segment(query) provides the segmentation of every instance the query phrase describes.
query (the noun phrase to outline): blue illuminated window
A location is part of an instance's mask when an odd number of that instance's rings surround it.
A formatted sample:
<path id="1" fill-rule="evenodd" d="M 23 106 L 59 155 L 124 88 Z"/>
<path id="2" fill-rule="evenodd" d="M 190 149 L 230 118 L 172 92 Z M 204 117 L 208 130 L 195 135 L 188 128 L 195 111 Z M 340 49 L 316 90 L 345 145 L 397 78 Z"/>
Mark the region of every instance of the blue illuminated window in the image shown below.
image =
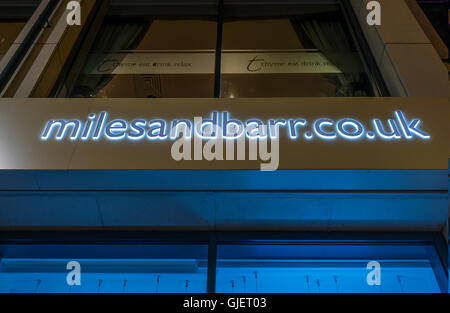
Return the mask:
<path id="1" fill-rule="evenodd" d="M 296 234 L 284 234 L 276 239 L 267 239 L 276 235 L 268 233 L 263 235 L 263 239 L 252 239 L 245 234 L 237 233 L 236 238 L 226 234 L 218 239 L 208 241 L 208 233 L 190 242 L 189 233 L 184 240 L 177 235 L 168 242 L 160 239 L 144 243 L 137 241 L 120 243 L 115 242 L 67 243 L 7 243 L 0 244 L 0 293 L 196 293 L 211 292 L 226 293 L 422 293 L 426 292 L 439 293 L 445 291 L 448 285 L 442 254 L 438 253 L 438 245 L 432 240 L 342 240 L 316 240 L 296 239 Z M 81 285 L 68 284 L 67 277 L 72 269 L 66 269 L 69 261 L 78 261 L 81 267 Z M 367 268 L 368 262 L 377 261 L 380 266 L 380 284 L 373 284 L 375 276 L 370 275 L 374 268 Z"/>
<path id="2" fill-rule="evenodd" d="M 441 292 L 429 257 L 432 247 L 425 245 L 350 244 L 331 245 L 327 244 L 310 244 L 278 243 L 276 244 L 231 244 L 218 246 L 216 291 L 222 293 L 236 292 L 241 293 L 387 293 Z M 372 268 L 367 270 L 367 264 L 371 261 L 377 261 L 380 265 L 380 284 L 369 285 L 366 279 Z"/>
<path id="3" fill-rule="evenodd" d="M 207 246 L 198 245 L 52 245 L 12 245 L 3 248 L 5 257 L 0 260 L 0 292 L 24 293 L 110 293 L 126 293 L 130 292 L 149 293 L 201 293 L 206 291 L 207 257 Z M 66 269 L 67 263 L 74 260 L 81 264 L 81 285 L 69 285 L 66 281 L 67 274 L 71 271 Z"/>

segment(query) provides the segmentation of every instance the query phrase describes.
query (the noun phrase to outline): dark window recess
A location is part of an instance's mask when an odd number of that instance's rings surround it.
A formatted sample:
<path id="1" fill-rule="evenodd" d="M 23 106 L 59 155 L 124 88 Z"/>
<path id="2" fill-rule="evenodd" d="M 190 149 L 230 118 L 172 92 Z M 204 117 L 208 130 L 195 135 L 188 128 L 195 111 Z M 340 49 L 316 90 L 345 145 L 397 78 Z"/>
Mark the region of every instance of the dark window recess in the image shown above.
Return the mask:
<path id="1" fill-rule="evenodd" d="M 448 43 L 449 37 L 448 32 L 449 22 L 448 18 L 449 14 L 448 1 L 446 0 L 418 0 L 418 3 L 435 29 L 444 42 L 448 48 Z"/>
<path id="2" fill-rule="evenodd" d="M 132 5 L 122 13 L 117 9 L 116 1 L 111 4 L 109 12 L 92 45 L 83 44 L 88 53 L 83 65 L 73 85 L 64 87 L 70 97 L 141 98 L 206 98 L 217 97 L 230 98 L 253 97 L 365 97 L 385 95 L 377 88 L 381 84 L 367 65 L 364 54 L 348 21 L 348 17 L 339 1 L 325 4 L 306 4 L 301 1 L 292 1 L 284 5 L 264 3 L 256 6 L 247 1 L 239 2 L 225 1 L 223 7 L 218 5 L 216 9 L 217 16 L 211 15 L 212 6 L 196 16 L 192 7 L 186 7 L 187 16 L 179 12 L 169 14 L 170 8 L 165 7 L 153 10 L 143 6 L 140 10 L 132 9 Z"/>
<path id="3" fill-rule="evenodd" d="M 214 61 L 216 36 L 216 22 L 207 20 L 188 20 L 156 19 L 151 21 L 131 22 L 116 20 L 109 20 L 105 21 L 96 39 L 81 73 L 72 92 L 72 97 L 101 97 L 116 98 L 120 97 L 155 98 L 169 97 L 173 98 L 208 97 L 213 97 L 214 75 Z"/>

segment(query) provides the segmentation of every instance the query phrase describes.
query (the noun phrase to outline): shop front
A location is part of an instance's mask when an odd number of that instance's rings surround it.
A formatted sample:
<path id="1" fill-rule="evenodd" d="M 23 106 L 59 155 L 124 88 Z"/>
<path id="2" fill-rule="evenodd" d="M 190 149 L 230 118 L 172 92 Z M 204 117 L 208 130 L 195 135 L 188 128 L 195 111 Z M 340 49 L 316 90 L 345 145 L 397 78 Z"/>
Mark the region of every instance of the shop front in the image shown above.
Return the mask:
<path id="1" fill-rule="evenodd" d="M 331 98 L 259 99 L 92 99 L 3 99 L 1 109 L 1 226 L 3 230 L 2 261 L 3 291 L 70 291 L 221 292 L 360 292 L 443 292 L 447 281 L 445 245 L 441 232 L 447 219 L 447 170 L 448 108 L 447 99 Z M 65 282 L 65 263 L 77 259 L 87 271 L 86 284 L 71 286 Z M 370 286 L 366 281 L 369 261 L 376 261 L 386 267 L 383 278 L 387 284 Z"/>
<path id="2" fill-rule="evenodd" d="M 365 1 L 245 1 L 165 1 L 81 0 L 81 25 L 67 25 L 66 1 L 43 0 L 39 4 L 29 0 L 25 10 L 1 10 L 0 23 L 9 23 L 8 40 L 0 44 L 0 292 L 72 292 L 221 293 L 372 292 L 377 293 L 448 292 L 448 247 L 446 228 L 448 213 L 449 110 L 446 69 L 404 2 L 384 1 L 383 27 L 367 27 Z"/>

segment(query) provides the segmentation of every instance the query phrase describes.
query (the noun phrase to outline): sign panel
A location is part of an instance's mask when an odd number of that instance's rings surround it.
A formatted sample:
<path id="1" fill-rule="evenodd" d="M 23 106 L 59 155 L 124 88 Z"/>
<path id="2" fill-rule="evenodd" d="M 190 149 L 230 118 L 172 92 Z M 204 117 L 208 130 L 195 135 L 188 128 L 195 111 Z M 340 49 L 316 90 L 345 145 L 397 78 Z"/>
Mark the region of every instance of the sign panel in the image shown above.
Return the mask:
<path id="1" fill-rule="evenodd" d="M 337 74 L 343 72 L 334 65 L 322 54 L 318 52 L 301 52 L 299 53 L 263 53 L 259 54 L 253 53 L 226 53 L 222 54 L 222 62 L 221 73 L 226 74 L 305 74 L 322 73 Z"/>
<path id="2" fill-rule="evenodd" d="M 91 55 L 85 70 L 85 74 L 214 74 L 215 53 L 156 53 L 106 54 Z M 221 74 L 269 74 L 292 73 L 343 73 L 322 54 L 318 52 L 297 52 L 293 53 L 223 53 L 221 63 Z"/>
<path id="3" fill-rule="evenodd" d="M 450 144 L 448 121 L 449 111 L 448 98 L 273 98 L 256 99 L 0 99 L 0 169 L 230 169 L 447 169 Z"/>

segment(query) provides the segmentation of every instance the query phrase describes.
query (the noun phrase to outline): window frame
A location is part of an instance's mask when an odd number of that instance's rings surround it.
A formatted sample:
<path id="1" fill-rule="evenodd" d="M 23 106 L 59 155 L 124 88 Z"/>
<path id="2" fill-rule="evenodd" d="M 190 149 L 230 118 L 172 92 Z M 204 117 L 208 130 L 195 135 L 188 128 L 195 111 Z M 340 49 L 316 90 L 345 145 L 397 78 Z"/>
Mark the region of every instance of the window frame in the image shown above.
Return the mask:
<path id="1" fill-rule="evenodd" d="M 399 232 L 374 233 L 370 232 L 350 232 L 346 231 L 338 232 L 262 231 L 151 231 L 144 232 L 138 231 L 29 231 L 11 231 L 0 233 L 0 261 L 3 254 L 3 247 L 9 245 L 57 244 L 74 245 L 78 244 L 93 245 L 99 244 L 106 245 L 128 245 L 132 244 L 147 245 L 155 244 L 174 245 L 207 245 L 208 249 L 207 272 L 207 293 L 215 293 L 217 256 L 217 245 L 232 245 L 249 243 L 254 244 L 263 244 L 267 243 L 274 244 L 283 242 L 301 244 L 328 244 L 332 245 L 353 244 L 422 244 L 431 246 L 429 258 L 437 281 L 442 293 L 448 292 L 448 265 L 447 245 L 441 233 L 433 232 L 426 233 L 414 232 L 409 233 Z"/>
<path id="2" fill-rule="evenodd" d="M 351 37 L 359 55 L 365 72 L 368 76 L 371 88 L 374 92 L 374 97 L 389 97 L 390 95 L 373 55 L 360 26 L 356 15 L 352 8 L 351 4 L 345 0 L 291 0 L 292 4 L 299 5 L 317 4 L 321 5 L 332 4 L 338 5 L 345 21 Z M 104 20 L 112 18 L 105 13 L 108 9 L 106 6 L 101 9 L 102 14 L 93 13 L 100 20 L 88 21 L 89 24 L 76 45 L 63 68 L 57 81 L 58 82 L 53 88 L 50 97 L 68 97 L 75 86 L 76 80 L 79 73 L 74 74 L 73 68 L 81 67 L 87 59 L 88 53 L 84 53 L 82 61 L 78 58 L 82 51 L 90 50 L 91 42 L 85 38 L 92 35 L 95 38 Z M 220 75 L 222 48 L 222 33 L 224 18 L 225 5 L 229 5 L 225 0 L 217 0 L 217 11 L 216 20 L 217 24 L 214 81 L 214 87 L 213 98 L 220 98 L 221 82 Z M 205 15 L 205 11 L 200 11 L 196 16 L 200 17 L 204 16 L 213 17 L 210 15 Z M 185 17 L 194 18 L 190 10 Z M 170 17 L 170 14 L 166 13 L 159 16 L 165 18 Z M 126 17 L 118 16 L 117 20 L 126 20 Z M 267 0 L 266 5 L 271 2 Z M 258 7 L 265 4 L 261 3 Z M 271 3 L 276 6 L 280 5 Z M 230 1 L 231 6 L 233 1 Z"/>

